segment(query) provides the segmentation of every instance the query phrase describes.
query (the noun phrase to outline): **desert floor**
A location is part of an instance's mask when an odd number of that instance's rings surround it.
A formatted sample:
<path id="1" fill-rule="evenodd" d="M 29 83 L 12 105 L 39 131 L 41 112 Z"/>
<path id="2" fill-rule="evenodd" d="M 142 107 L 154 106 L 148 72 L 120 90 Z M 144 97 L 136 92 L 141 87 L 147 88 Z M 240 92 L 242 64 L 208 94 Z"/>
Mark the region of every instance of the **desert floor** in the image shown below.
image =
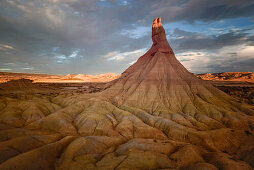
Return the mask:
<path id="1" fill-rule="evenodd" d="M 209 138 L 215 142 L 210 144 L 211 140 L 203 141 L 205 144 L 201 146 L 200 141 L 193 139 L 189 140 L 189 136 L 177 136 L 169 137 L 165 132 L 153 127 L 142 118 L 122 112 L 118 115 L 112 107 L 99 102 L 97 106 L 88 101 L 93 95 L 103 90 L 105 83 L 32 83 L 28 81 L 16 83 L 15 82 L 10 84 L 6 83 L 0 84 L 0 121 L 0 169 L 120 169 L 194 169 L 199 168 L 212 169 L 251 169 L 254 165 L 253 155 L 254 151 L 253 146 L 253 135 L 251 130 L 248 130 L 243 127 L 231 128 L 225 128 L 213 121 L 211 125 L 203 120 L 198 118 L 194 120 L 188 119 L 175 115 L 168 119 L 175 124 L 183 124 L 189 128 L 198 127 L 205 137 L 209 131 Z M 254 84 L 246 82 L 234 81 L 211 81 L 215 86 L 237 99 L 240 102 L 245 102 L 254 106 Z M 102 105 L 110 110 L 107 114 L 92 114 L 94 107 L 101 108 L 98 105 Z M 88 118 L 82 119 L 83 112 L 91 113 Z M 91 106 L 85 106 L 81 103 L 76 103 L 81 100 L 86 101 Z M 209 126 L 218 128 L 209 128 Z M 244 141 L 244 145 L 240 144 Z"/>

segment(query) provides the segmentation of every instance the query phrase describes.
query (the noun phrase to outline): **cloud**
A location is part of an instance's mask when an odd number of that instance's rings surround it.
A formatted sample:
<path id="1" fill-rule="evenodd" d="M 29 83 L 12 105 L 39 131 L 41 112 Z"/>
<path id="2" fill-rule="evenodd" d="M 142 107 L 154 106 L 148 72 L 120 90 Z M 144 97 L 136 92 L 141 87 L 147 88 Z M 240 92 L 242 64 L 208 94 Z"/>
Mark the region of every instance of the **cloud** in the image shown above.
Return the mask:
<path id="1" fill-rule="evenodd" d="M 34 70 L 34 67 L 24 67 L 21 69 L 26 70 Z"/>
<path id="2" fill-rule="evenodd" d="M 136 61 L 135 59 L 133 62 L 132 60 L 129 64 L 129 65 L 133 65 Z"/>
<path id="3" fill-rule="evenodd" d="M 6 63 L 15 63 L 16 65 L 9 66 L 12 70 L 22 72 L 26 68 L 24 63 L 28 63 L 30 70 L 26 69 L 27 72 L 38 72 L 54 74 L 83 73 L 89 74 L 109 71 L 118 73 L 123 70 L 143 53 L 135 52 L 141 49 L 147 49 L 152 45 L 151 36 L 151 27 L 152 21 L 155 17 L 162 16 L 164 25 L 179 22 L 183 23 L 179 29 L 169 33 L 173 34 L 169 38 L 173 48 L 177 52 L 195 52 L 199 50 L 206 50 L 205 55 L 210 55 L 213 51 L 219 50 L 227 46 L 234 46 L 242 44 L 250 46 L 254 44 L 253 32 L 253 28 L 250 21 L 253 20 L 254 12 L 252 9 L 254 4 L 253 0 L 216 0 L 212 1 L 208 0 L 163 0 L 159 1 L 149 0 L 107 0 L 103 1 L 91 0 L 87 1 L 79 0 L 45 0 L 41 1 L 25 0 L 11 0 L 7 1 L 0 1 L 0 68 L 7 68 Z M 184 29 L 186 23 L 199 26 L 200 22 L 210 27 L 203 27 L 206 32 L 200 32 L 200 30 L 189 31 Z M 219 22 L 222 24 L 226 19 L 239 20 L 239 23 L 232 23 L 233 28 L 216 27 Z M 183 59 L 182 62 L 193 62 Z M 250 30 L 244 30 L 246 25 Z M 107 59 L 102 57 L 108 55 Z"/>
<path id="4" fill-rule="evenodd" d="M 123 35 L 125 35 L 133 39 L 138 39 L 145 36 L 149 35 L 150 31 L 151 33 L 151 29 L 150 27 L 146 27 L 140 26 L 137 27 L 133 26 L 136 28 L 130 29 L 126 29 L 122 30 L 120 34 Z"/>
<path id="5" fill-rule="evenodd" d="M 117 61 L 128 60 L 132 60 L 136 58 L 136 59 L 142 55 L 144 54 L 146 49 L 144 49 L 146 48 L 142 49 L 126 52 L 122 52 L 122 53 L 118 51 L 109 52 L 109 53 L 103 56 L 104 59 L 105 57 L 107 61 Z"/>
<path id="6" fill-rule="evenodd" d="M 241 44 L 249 44 L 254 42 L 250 35 L 245 31 L 248 31 L 244 29 L 232 30 L 227 30 L 227 32 L 224 32 L 218 35 L 219 34 L 215 34 L 209 35 L 200 33 L 192 32 L 185 31 L 178 28 L 176 28 L 168 37 L 172 43 L 172 45 L 177 50 L 175 51 L 196 50 L 204 49 L 208 50 L 219 49 L 227 46 L 231 46 Z"/>
<path id="7" fill-rule="evenodd" d="M 224 47 L 218 50 L 214 53 L 211 53 L 204 50 L 201 50 L 197 52 L 190 52 L 192 51 L 182 53 L 178 53 L 176 56 L 189 71 L 196 73 L 204 73 L 211 72 L 209 73 L 220 72 L 245 71 L 250 71 L 254 72 L 254 67 L 253 69 L 254 61 L 254 55 L 253 57 L 254 50 L 254 46 L 236 45 L 232 47 Z"/>
<path id="8" fill-rule="evenodd" d="M 5 68 L 0 68 L 0 71 L 11 71 L 13 69 Z"/>
<path id="9" fill-rule="evenodd" d="M 54 56 L 55 56 L 56 62 L 58 64 L 70 63 L 72 60 L 76 60 L 78 58 L 83 58 L 83 57 L 80 53 L 81 50 L 80 49 L 76 49 L 69 52 L 69 54 L 62 54 L 60 49 L 58 47 L 54 47 L 53 46 L 51 55 Z"/>
<path id="10" fill-rule="evenodd" d="M 204 67 L 205 69 L 207 65 L 211 60 L 210 57 L 207 57 L 207 53 L 203 51 L 194 52 L 190 51 L 186 51 L 188 52 L 178 53 L 176 55 L 177 59 L 191 72 L 198 73 L 196 72 L 204 71 Z"/>
<path id="11" fill-rule="evenodd" d="M 154 16 L 160 16 L 164 17 L 168 21 L 179 21 L 184 20 L 189 22 L 202 21 L 217 21 L 223 19 L 232 18 L 245 17 L 249 17 L 254 15 L 254 11 L 252 10 L 254 7 L 254 2 L 251 0 L 245 0 L 241 1 L 235 0 L 212 0 L 214 1 L 206 0 L 202 0 L 180 1 L 175 1 L 177 0 L 170 1 L 161 1 L 153 5 L 154 9 L 151 13 Z"/>
<path id="12" fill-rule="evenodd" d="M 0 44 L 0 51 L 3 51 L 14 50 L 14 47 L 11 46 L 6 44 Z"/>

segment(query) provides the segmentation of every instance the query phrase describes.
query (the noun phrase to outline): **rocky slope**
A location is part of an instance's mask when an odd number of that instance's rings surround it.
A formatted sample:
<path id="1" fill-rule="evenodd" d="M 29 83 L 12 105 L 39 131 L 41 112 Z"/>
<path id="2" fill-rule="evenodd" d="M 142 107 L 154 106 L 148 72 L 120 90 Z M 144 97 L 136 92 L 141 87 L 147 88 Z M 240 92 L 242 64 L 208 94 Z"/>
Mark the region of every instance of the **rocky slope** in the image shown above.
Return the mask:
<path id="1" fill-rule="evenodd" d="M 202 74 L 198 74 L 197 77 L 199 77 L 204 80 L 222 81 L 241 81 L 254 82 L 254 73 L 252 72 L 225 72 L 221 73 L 210 73 Z"/>
<path id="2" fill-rule="evenodd" d="M 199 79 L 185 69 L 175 57 L 174 52 L 168 44 L 160 17 L 153 22 L 152 34 L 153 44 L 150 50 L 122 74 L 120 78 L 108 83 L 103 91 L 96 93 L 54 93 L 45 88 L 40 89 L 40 93 L 33 91 L 28 92 L 21 89 L 13 95 L 13 91 L 5 90 L 0 97 L 0 169 L 56 169 L 60 170 L 97 169 L 204 169 L 211 170 L 222 169 L 229 170 L 234 169 L 251 170 L 254 166 L 254 107 L 243 102 L 241 103 L 216 88 L 208 82 Z"/>

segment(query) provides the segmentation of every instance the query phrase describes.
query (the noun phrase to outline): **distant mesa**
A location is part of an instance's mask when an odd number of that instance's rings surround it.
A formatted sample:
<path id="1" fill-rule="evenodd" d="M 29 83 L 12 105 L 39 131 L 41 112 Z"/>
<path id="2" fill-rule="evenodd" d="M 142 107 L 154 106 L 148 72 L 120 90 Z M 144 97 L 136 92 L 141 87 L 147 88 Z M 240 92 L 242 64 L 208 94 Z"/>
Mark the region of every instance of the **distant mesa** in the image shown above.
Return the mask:
<path id="1" fill-rule="evenodd" d="M 254 73 L 252 72 L 224 72 L 222 73 L 212 73 L 198 74 L 197 77 L 199 77 L 204 80 L 222 81 L 241 81 L 254 82 Z"/>
<path id="2" fill-rule="evenodd" d="M 119 74 L 111 73 L 104 73 L 106 74 L 95 75 L 79 74 L 74 76 L 73 78 L 83 80 L 81 81 L 88 82 L 108 82 L 120 77 L 120 75 Z"/>
<path id="3" fill-rule="evenodd" d="M 121 75 L 113 73 L 108 73 L 97 75 L 80 74 L 76 75 L 77 74 L 59 75 L 54 75 L 40 74 L 22 73 L 0 72 L 0 83 L 3 83 L 11 80 L 15 80 L 22 79 L 22 78 L 29 79 L 34 81 L 34 83 L 40 82 L 41 83 L 68 83 L 89 82 L 108 82 L 113 80 L 119 77 Z"/>
<path id="4" fill-rule="evenodd" d="M 11 80 L 5 83 L 10 87 L 10 86 L 22 88 L 32 86 L 33 80 L 22 78 L 21 79 L 13 80 Z"/>
<path id="5" fill-rule="evenodd" d="M 4 83 L 0 83 L 0 89 L 9 91 L 24 90 L 30 90 L 34 87 L 36 87 L 36 86 L 33 82 L 33 80 L 22 78 L 20 79 L 11 80 L 9 81 Z"/>

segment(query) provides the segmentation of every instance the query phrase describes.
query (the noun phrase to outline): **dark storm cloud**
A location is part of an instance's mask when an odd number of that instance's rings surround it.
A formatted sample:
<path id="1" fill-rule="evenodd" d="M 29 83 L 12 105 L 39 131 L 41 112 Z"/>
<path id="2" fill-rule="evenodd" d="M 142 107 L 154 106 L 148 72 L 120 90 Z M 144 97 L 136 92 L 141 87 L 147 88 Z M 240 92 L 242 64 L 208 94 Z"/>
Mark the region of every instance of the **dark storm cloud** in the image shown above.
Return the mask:
<path id="1" fill-rule="evenodd" d="M 0 4 L 0 45 L 7 45 L 14 48 L 6 51 L 0 50 L 0 68 L 4 68 L 22 72 L 29 71 L 53 73 L 51 74 L 84 73 L 119 72 L 126 68 L 126 63 L 111 63 L 102 57 L 111 52 L 117 51 L 122 54 L 132 54 L 131 51 L 147 48 L 151 45 L 150 31 L 146 35 L 133 37 L 129 36 L 128 30 L 132 30 L 138 27 L 150 27 L 153 19 L 158 16 L 163 16 L 163 23 L 178 21 L 185 21 L 189 22 L 202 21 L 209 22 L 228 18 L 253 17 L 254 13 L 252 9 L 254 4 L 253 0 L 216 0 L 212 1 L 208 0 L 161 0 L 157 1 L 151 0 L 57 0 L 2 0 Z M 253 37 L 248 36 L 243 30 L 238 32 L 230 32 L 216 37 L 191 33 L 184 39 L 175 40 L 176 48 L 185 50 L 192 49 L 204 49 L 208 46 L 214 49 L 229 45 L 234 45 L 238 43 L 246 43 L 253 44 Z M 189 33 L 180 30 L 175 30 L 174 35 L 187 34 Z M 123 30 L 127 30 L 127 34 L 123 34 Z"/>
<path id="2" fill-rule="evenodd" d="M 184 20 L 189 22 L 193 22 L 198 20 L 205 21 L 214 21 L 228 18 L 249 17 L 253 17 L 254 13 L 253 9 L 254 3 L 252 0 L 241 0 L 243 1 L 235 0 L 212 0 L 214 1 L 208 0 L 190 0 L 180 1 L 175 0 L 171 1 L 160 1 L 159 3 L 155 3 L 154 8 L 155 8 L 152 12 L 153 15 L 162 16 L 168 21 L 175 21 Z"/>
<path id="3" fill-rule="evenodd" d="M 178 28 L 177 28 L 172 32 L 174 33 L 169 33 L 169 39 L 172 45 L 176 51 L 197 50 L 208 50 L 219 49 L 226 46 L 229 46 L 241 44 L 246 44 L 250 45 L 254 43 L 254 41 L 253 36 L 246 32 L 248 29 L 229 30 L 227 31 L 229 32 L 218 35 L 210 35 L 193 32 L 190 32 L 182 30 Z"/>
<path id="4" fill-rule="evenodd" d="M 253 69 L 254 62 L 254 58 L 250 58 L 252 59 L 234 60 L 224 61 L 224 63 L 211 63 L 206 67 L 212 70 L 213 70 L 218 73 L 219 72 L 232 72 L 232 68 L 235 72 L 254 72 L 254 67 Z"/>
<path id="5" fill-rule="evenodd" d="M 248 37 L 247 41 L 249 42 L 248 45 L 254 46 L 254 36 L 253 35 L 249 37 Z"/>

